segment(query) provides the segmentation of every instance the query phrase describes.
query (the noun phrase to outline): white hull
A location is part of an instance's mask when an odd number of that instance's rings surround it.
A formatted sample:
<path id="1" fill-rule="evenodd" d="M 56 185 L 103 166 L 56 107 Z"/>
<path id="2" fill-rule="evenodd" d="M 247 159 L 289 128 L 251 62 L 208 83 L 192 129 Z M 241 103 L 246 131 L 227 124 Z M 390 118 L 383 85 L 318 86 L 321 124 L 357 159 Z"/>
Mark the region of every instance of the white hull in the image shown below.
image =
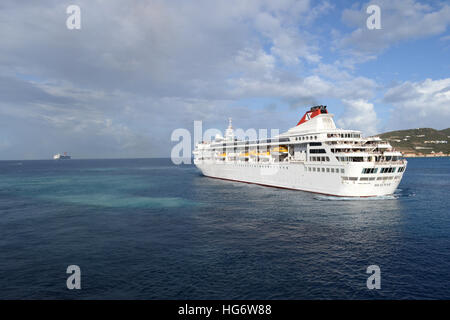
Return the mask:
<path id="1" fill-rule="evenodd" d="M 403 173 L 387 174 L 379 174 L 369 175 L 372 181 L 361 181 L 361 169 L 368 164 L 345 166 L 315 165 L 306 165 L 303 163 L 263 163 L 196 160 L 195 164 L 205 176 L 216 178 L 262 185 L 317 193 L 335 196 L 350 197 L 368 197 L 388 195 L 393 194 L 401 180 Z M 324 168 L 326 172 L 311 172 L 306 169 L 309 167 Z M 344 180 L 344 177 L 359 177 L 356 181 Z M 332 167 L 335 172 L 327 172 L 327 168 L 331 170 Z M 341 169 L 344 169 L 345 174 L 341 174 Z M 368 176 L 364 174 L 364 179 Z"/>

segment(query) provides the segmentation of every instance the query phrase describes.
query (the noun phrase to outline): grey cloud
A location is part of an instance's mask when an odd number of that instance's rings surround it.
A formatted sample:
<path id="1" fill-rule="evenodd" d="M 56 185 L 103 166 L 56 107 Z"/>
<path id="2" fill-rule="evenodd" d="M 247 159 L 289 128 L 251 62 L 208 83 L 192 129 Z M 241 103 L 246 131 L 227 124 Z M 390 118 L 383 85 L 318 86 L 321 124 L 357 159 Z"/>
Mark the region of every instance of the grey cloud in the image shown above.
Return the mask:
<path id="1" fill-rule="evenodd" d="M 44 90 L 38 86 L 28 81 L 22 80 L 16 77 L 9 77 L 0 75 L 0 101 L 7 103 L 21 104 L 28 103 L 26 104 L 34 103 L 51 102 L 51 103 L 63 105 L 69 103 L 73 103 L 75 100 L 69 97 L 59 96 L 55 96 L 48 93 Z"/>
<path id="2" fill-rule="evenodd" d="M 417 98 L 421 95 L 420 94 L 410 82 L 406 82 L 404 83 L 399 85 L 391 88 L 386 92 L 383 98 L 383 101 L 387 103 L 394 103 L 408 100 Z"/>
<path id="3" fill-rule="evenodd" d="M 450 121 L 450 78 L 435 80 L 429 79 L 419 82 L 407 82 L 391 88 L 386 93 L 383 100 L 393 106 L 392 114 L 389 123 L 390 128 L 394 128 L 429 127 L 440 129 L 448 128 Z"/>
<path id="4" fill-rule="evenodd" d="M 6 140 L 0 143 L 8 157 L 45 158 L 55 152 L 68 151 L 83 157 L 95 157 L 168 156 L 171 147 L 170 136 L 172 129 L 182 127 L 191 128 L 193 120 L 203 120 L 206 126 L 221 128 L 225 125 L 228 115 L 242 120 L 241 126 L 258 128 L 263 123 L 270 123 L 273 127 L 287 128 L 298 119 L 281 119 L 285 114 L 272 112 L 270 108 L 253 109 L 238 101 L 247 98 L 273 97 L 293 107 L 317 102 L 324 96 L 336 97 L 371 98 L 376 84 L 370 79 L 347 76 L 335 82 L 319 76 L 306 76 L 303 65 L 314 65 L 321 59 L 315 39 L 308 31 L 308 26 L 299 30 L 296 26 L 299 20 L 310 24 L 321 14 L 330 9 L 330 5 L 312 5 L 307 1 L 214 1 L 204 0 L 193 3 L 184 1 L 102 1 L 80 0 L 76 2 L 81 8 L 82 30 L 68 30 L 65 25 L 67 3 L 55 0 L 21 2 L 5 0 L 0 3 L 0 37 L 2 41 L 0 52 L 0 113 L 5 124 L 1 132 Z"/>
<path id="5" fill-rule="evenodd" d="M 358 7 L 344 10 L 342 14 L 342 21 L 348 25 L 356 28 L 351 34 L 346 36 L 338 41 L 340 47 L 350 47 L 365 52 L 379 52 L 400 41 L 420 38 L 425 36 L 436 35 L 445 32 L 450 22 L 450 5 L 438 2 L 432 5 L 413 0 L 399 0 L 395 1 L 385 0 L 380 0 L 375 3 L 371 2 L 367 2 Z M 381 10 L 381 30 L 369 30 L 366 26 L 366 20 L 369 16 L 366 12 L 366 8 L 371 4 L 375 4 L 379 6 Z"/>

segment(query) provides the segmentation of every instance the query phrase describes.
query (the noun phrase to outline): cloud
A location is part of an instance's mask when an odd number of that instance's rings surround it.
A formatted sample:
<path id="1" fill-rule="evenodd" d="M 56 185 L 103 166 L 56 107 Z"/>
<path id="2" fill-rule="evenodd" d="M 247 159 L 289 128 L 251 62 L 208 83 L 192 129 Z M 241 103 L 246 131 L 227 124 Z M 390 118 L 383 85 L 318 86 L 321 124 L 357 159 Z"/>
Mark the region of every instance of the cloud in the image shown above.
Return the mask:
<path id="1" fill-rule="evenodd" d="M 45 158 L 63 148 L 84 156 L 164 156 L 170 153 L 170 131 L 179 127 L 189 127 L 195 119 L 207 121 L 210 125 L 220 125 L 227 116 L 246 119 L 248 126 L 256 126 L 269 122 L 281 125 L 283 114 L 264 111 L 264 104 L 259 112 L 241 103 L 241 99 L 272 96 L 294 105 L 310 104 L 327 95 L 342 96 L 350 92 L 341 86 L 353 82 L 351 77 L 337 85 L 321 76 L 305 74 L 304 65 L 316 65 L 321 59 L 318 42 L 307 28 L 334 7 L 327 2 L 312 4 L 307 0 L 263 1 L 215 1 L 201 0 L 194 5 L 184 1 L 96 1 L 80 0 L 76 2 L 81 7 L 81 30 L 68 30 L 65 25 L 67 4 L 56 0 L 33 2 L 21 5 L 11 0 L 6 0 L 1 3 L 0 20 L 0 35 L 2 42 L 0 53 L 0 111 L 4 123 L 11 124 L 4 127 L 2 134 L 10 134 L 8 156 L 15 158 L 25 157 L 23 149 L 27 150 L 27 157 Z M 361 88 L 362 95 L 366 96 L 368 91 Z"/>
<path id="2" fill-rule="evenodd" d="M 321 103 L 327 99 L 344 100 L 348 116 L 345 125 L 359 125 L 364 121 L 354 118 L 366 110 L 379 89 L 377 82 L 365 76 L 355 74 L 355 64 L 375 59 L 377 55 L 349 49 L 358 39 L 352 35 L 336 34 L 343 59 L 332 61 L 336 56 L 327 57 L 329 40 L 316 30 L 317 23 L 322 26 L 321 18 L 335 8 L 328 1 L 291 0 L 275 1 L 201 0 L 197 2 L 152 0 L 108 1 L 78 0 L 77 4 L 81 7 L 82 30 L 68 30 L 65 24 L 67 4 L 56 0 L 29 2 L 25 5 L 9 0 L 3 0 L 0 6 L 0 35 L 2 42 L 0 54 L 0 108 L 2 131 L 8 142 L 2 144 L 5 154 L 13 158 L 32 157 L 44 158 L 64 150 L 86 157 L 167 156 L 170 152 L 170 133 L 177 128 L 191 128 L 193 120 L 203 120 L 206 126 L 222 128 L 229 115 L 236 119 L 235 123 L 257 128 L 266 123 L 281 129 L 293 124 L 284 118 L 296 108 Z M 442 22 L 435 22 L 435 15 L 425 19 L 435 24 L 434 33 L 442 29 L 446 7 L 417 6 L 411 16 L 436 13 Z M 354 28 L 362 11 L 356 8 L 344 13 Z M 261 99 L 261 107 L 250 106 L 246 100 Z M 391 22 L 388 11 L 386 18 L 387 27 Z M 277 112 L 270 106 L 272 102 L 277 105 Z M 347 39 L 339 43 L 341 36 Z"/>
<path id="3" fill-rule="evenodd" d="M 229 80 L 230 86 L 233 87 L 233 95 L 237 97 L 249 97 L 253 96 L 264 97 L 278 97 L 293 106 L 302 106 L 320 103 L 320 99 L 330 98 L 343 99 L 349 98 L 356 99 L 369 99 L 373 97 L 377 86 L 376 82 L 368 78 L 360 76 L 356 77 L 327 65 L 320 65 L 317 71 L 321 75 L 314 75 L 302 78 L 298 77 L 289 77 L 281 73 L 273 73 L 264 79 L 243 77 Z"/>
<path id="4" fill-rule="evenodd" d="M 305 24 L 310 24 L 317 19 L 326 14 L 332 11 L 335 7 L 334 5 L 329 3 L 328 1 L 323 1 L 325 2 L 320 3 L 316 6 L 311 8 L 307 17 L 306 16 Z"/>
<path id="5" fill-rule="evenodd" d="M 450 23 L 450 5 L 441 3 L 426 4 L 413 0 L 399 0 L 395 1 L 385 0 L 380 0 L 375 3 L 369 2 L 351 9 L 345 9 L 342 14 L 342 21 L 350 27 L 357 27 L 350 34 L 338 40 L 340 48 L 350 47 L 356 50 L 366 52 L 380 52 L 392 45 L 402 41 L 436 35 L 444 33 Z M 369 16 L 366 12 L 366 8 L 371 4 L 377 4 L 381 10 L 381 30 L 369 30 L 366 26 L 366 20 Z"/>
<path id="6" fill-rule="evenodd" d="M 82 29 L 78 31 L 67 30 L 65 26 L 65 4 L 57 1 L 36 2 L 21 6 L 7 0 L 0 15 L 2 23 L 0 33 L 2 40 L 1 62 L 15 71 L 19 70 L 44 77 L 68 81 L 76 86 L 102 90 L 120 90 L 139 94 L 165 96 L 198 96 L 204 94 L 220 94 L 223 83 L 230 75 L 244 71 L 241 65 L 234 64 L 236 57 L 246 50 L 258 52 L 265 45 L 267 52 L 277 58 L 280 63 L 297 64 L 303 61 L 316 61 L 321 58 L 316 53 L 317 48 L 307 42 L 308 33 L 300 31 L 296 24 L 309 14 L 309 1 L 281 1 L 276 4 L 271 1 L 199 1 L 194 5 L 181 1 L 143 1 L 132 0 L 125 3 L 121 1 L 82 1 L 77 2 L 81 8 Z"/>
<path id="7" fill-rule="evenodd" d="M 377 126 L 378 122 L 377 115 L 374 109 L 374 105 L 366 100 L 362 99 L 351 100 L 347 99 L 342 99 L 343 103 L 345 107 L 345 112 L 343 116 L 337 122 L 338 125 L 344 128 L 351 129 L 356 129 L 361 130 L 364 134 L 369 135 L 375 135 L 378 131 Z"/>
<path id="8" fill-rule="evenodd" d="M 450 78 L 437 80 L 427 79 L 421 82 L 410 82 L 408 81 L 388 89 L 384 96 L 383 101 L 393 106 L 393 109 L 391 113 L 390 126 L 405 128 L 430 127 L 438 129 L 448 128 L 450 123 Z"/>

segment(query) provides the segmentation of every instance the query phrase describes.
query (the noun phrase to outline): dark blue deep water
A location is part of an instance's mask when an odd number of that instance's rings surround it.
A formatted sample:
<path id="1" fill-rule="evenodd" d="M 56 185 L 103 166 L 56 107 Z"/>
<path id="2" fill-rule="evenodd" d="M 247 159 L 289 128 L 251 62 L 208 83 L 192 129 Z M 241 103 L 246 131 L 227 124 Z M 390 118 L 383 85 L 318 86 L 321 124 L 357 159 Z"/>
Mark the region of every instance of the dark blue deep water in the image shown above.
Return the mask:
<path id="1" fill-rule="evenodd" d="M 373 200 L 349 200 L 324 197 L 312 194 L 223 181 L 202 177 L 193 165 L 174 166 L 169 159 L 38 161 L 0 161 L 0 299 L 294 299 L 414 299 L 421 298 L 450 299 L 450 158 L 432 159 L 411 159 L 396 196 Z M 81 290 L 67 290 L 66 285 L 66 267 L 72 263 L 81 267 Z M 375 264 L 381 267 L 381 290 L 367 290 L 366 267 Z"/>

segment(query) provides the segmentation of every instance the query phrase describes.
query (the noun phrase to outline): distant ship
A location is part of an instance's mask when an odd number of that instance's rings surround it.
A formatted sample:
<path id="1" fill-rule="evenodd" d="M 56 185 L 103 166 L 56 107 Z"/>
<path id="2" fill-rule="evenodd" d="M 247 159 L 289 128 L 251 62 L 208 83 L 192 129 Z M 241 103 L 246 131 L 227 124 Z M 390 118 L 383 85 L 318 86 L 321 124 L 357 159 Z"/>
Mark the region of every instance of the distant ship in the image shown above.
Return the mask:
<path id="1" fill-rule="evenodd" d="M 66 152 L 63 153 L 65 154 L 59 154 L 59 153 L 54 155 L 53 158 L 53 159 L 58 160 L 66 160 L 71 159 L 71 156 L 66 154 L 68 153 Z"/>
<path id="2" fill-rule="evenodd" d="M 311 192 L 336 196 L 359 197 L 389 195 L 394 193 L 402 178 L 408 162 L 402 158 L 402 154 L 394 149 L 389 143 L 377 137 L 362 138 L 361 131 L 337 129 L 333 120 L 333 115 L 328 113 L 326 106 L 314 106 L 304 115 L 297 125 L 274 139 L 248 140 L 239 140 L 234 137 L 231 121 L 224 137 L 217 135 L 214 141 L 197 143 L 194 153 L 194 163 L 205 176 L 222 179 Z"/>

